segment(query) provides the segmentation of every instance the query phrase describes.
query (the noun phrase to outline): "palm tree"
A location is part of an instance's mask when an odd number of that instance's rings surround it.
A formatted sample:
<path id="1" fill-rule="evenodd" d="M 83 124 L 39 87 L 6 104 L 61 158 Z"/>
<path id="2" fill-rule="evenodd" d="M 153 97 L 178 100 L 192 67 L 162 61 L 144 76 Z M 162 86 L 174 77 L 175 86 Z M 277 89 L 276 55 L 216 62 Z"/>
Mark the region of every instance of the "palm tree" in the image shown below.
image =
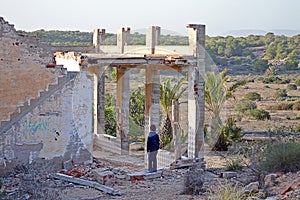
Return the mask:
<path id="1" fill-rule="evenodd" d="M 178 100 L 182 95 L 187 88 L 187 86 L 183 87 L 182 87 L 185 81 L 186 81 L 186 77 L 182 77 L 178 82 L 173 85 L 171 84 L 171 80 L 169 79 L 163 84 L 160 85 L 160 103 L 164 117 L 164 120 L 162 128 L 160 132 L 160 148 L 162 148 L 172 141 L 173 137 L 172 124 L 170 116 L 171 116 L 172 102 L 174 100 Z"/>
<path id="2" fill-rule="evenodd" d="M 230 77 L 226 75 L 226 70 L 223 70 L 220 74 L 216 74 L 213 72 L 207 73 L 205 77 L 205 89 L 204 93 L 205 97 L 206 109 L 210 112 L 212 116 L 211 121 L 211 131 L 214 135 L 217 132 L 222 123 L 220 116 L 220 114 L 223 108 L 224 104 L 226 100 L 226 82 L 229 81 Z"/>
<path id="3" fill-rule="evenodd" d="M 221 73 L 217 74 L 213 72 L 207 73 L 205 77 L 205 89 L 204 93 L 205 97 L 206 109 L 210 112 L 211 116 L 211 131 L 213 139 L 214 138 L 218 140 L 214 145 L 214 150 L 224 150 L 224 147 L 227 148 L 227 140 L 226 136 L 221 134 L 222 122 L 220 115 L 223 108 L 226 100 L 230 97 L 234 98 L 233 93 L 239 86 L 245 85 L 248 81 L 244 80 L 236 83 L 227 90 L 226 83 L 230 80 L 230 76 L 226 75 L 226 68 Z"/>

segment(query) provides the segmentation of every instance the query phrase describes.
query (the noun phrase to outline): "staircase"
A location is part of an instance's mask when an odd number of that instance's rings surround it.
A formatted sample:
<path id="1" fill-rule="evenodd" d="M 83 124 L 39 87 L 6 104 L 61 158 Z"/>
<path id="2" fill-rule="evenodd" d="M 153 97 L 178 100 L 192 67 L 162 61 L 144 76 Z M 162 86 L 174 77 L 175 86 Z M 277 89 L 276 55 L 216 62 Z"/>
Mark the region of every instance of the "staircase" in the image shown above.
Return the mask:
<path id="1" fill-rule="evenodd" d="M 36 98 L 31 98 L 26 101 L 23 105 L 17 107 L 16 111 L 10 115 L 10 118 L 6 121 L 0 121 L 0 135 L 4 133 L 9 130 L 12 126 L 14 124 L 20 120 L 28 113 L 30 112 L 57 91 L 63 88 L 64 85 L 71 80 L 75 78 L 77 73 L 70 72 L 68 73 L 66 69 L 67 68 L 62 68 L 60 65 L 60 68 L 56 68 L 53 70 L 58 70 L 60 71 L 58 77 L 57 75 L 56 80 L 54 83 L 48 84 L 46 89 L 45 91 L 41 90 L 38 91 L 38 97 Z"/>

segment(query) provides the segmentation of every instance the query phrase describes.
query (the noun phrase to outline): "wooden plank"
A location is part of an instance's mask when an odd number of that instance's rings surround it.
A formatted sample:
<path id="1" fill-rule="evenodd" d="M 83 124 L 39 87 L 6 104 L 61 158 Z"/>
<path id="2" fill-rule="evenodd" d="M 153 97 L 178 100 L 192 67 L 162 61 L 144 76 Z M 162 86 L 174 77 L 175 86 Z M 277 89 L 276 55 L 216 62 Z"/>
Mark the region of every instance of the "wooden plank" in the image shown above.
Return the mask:
<path id="1" fill-rule="evenodd" d="M 59 173 L 54 173 L 56 174 L 51 174 L 50 177 L 51 178 L 59 179 L 60 180 L 69 182 L 77 184 L 91 187 L 104 192 L 108 194 L 115 195 L 120 195 L 122 194 L 118 191 L 110 187 L 100 184 L 96 182 L 83 179 L 77 178 L 63 174 Z"/>

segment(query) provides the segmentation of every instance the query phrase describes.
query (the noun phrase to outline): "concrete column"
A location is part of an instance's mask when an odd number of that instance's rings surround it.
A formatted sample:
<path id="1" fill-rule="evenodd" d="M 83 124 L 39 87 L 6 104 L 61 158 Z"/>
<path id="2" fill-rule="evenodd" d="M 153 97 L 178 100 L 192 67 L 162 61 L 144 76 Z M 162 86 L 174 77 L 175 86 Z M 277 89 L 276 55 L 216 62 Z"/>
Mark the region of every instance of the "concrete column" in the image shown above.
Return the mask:
<path id="1" fill-rule="evenodd" d="M 178 100 L 173 100 L 172 105 L 172 116 L 173 126 L 175 141 L 174 139 L 175 153 L 175 159 L 180 159 L 181 157 L 181 137 L 180 133 L 179 118 L 179 104 Z"/>
<path id="2" fill-rule="evenodd" d="M 194 56 L 196 60 L 196 66 L 189 66 L 189 79 L 188 112 L 189 127 L 188 146 L 188 156 L 194 158 L 199 158 L 199 151 L 201 151 L 201 158 L 205 157 L 203 153 L 204 147 L 204 104 L 205 106 L 204 97 L 205 59 L 205 25 L 189 24 L 187 26 L 189 33 L 189 44 Z"/>
<path id="3" fill-rule="evenodd" d="M 155 46 L 160 44 L 160 36 L 161 28 L 158 26 L 150 26 L 147 28 L 146 37 L 146 47 L 150 50 L 150 54 L 154 54 L 155 52 Z"/>
<path id="4" fill-rule="evenodd" d="M 93 36 L 93 45 L 95 49 L 95 53 L 100 53 L 101 51 L 100 46 L 104 43 L 105 37 L 105 29 L 94 29 Z"/>
<path id="5" fill-rule="evenodd" d="M 122 28 L 118 29 L 117 34 L 117 44 L 119 51 L 119 53 L 124 53 L 124 46 L 129 44 L 130 38 L 130 28 L 128 27 L 126 28 Z"/>
<path id="6" fill-rule="evenodd" d="M 159 71 L 157 70 L 151 70 L 150 68 L 146 68 L 146 75 L 145 96 L 145 146 L 146 148 L 148 134 L 150 131 L 150 125 L 153 124 L 156 126 L 157 133 L 159 130 L 159 115 L 160 107 L 159 103 L 160 97 L 160 78 Z M 146 149 L 145 147 L 145 154 L 144 158 L 145 164 L 145 168 L 147 168 L 147 160 L 148 162 Z"/>
<path id="7" fill-rule="evenodd" d="M 129 98 L 130 94 L 129 87 L 130 71 L 119 67 L 117 70 L 117 96 L 116 101 L 117 113 L 117 138 L 120 139 L 121 147 L 121 154 L 129 154 L 129 143 L 128 139 L 129 127 Z"/>
<path id="8" fill-rule="evenodd" d="M 97 112 L 97 133 L 100 134 L 104 134 L 105 132 L 105 76 L 104 72 L 105 72 L 104 68 L 106 68 L 103 66 L 99 66 L 97 73 Z"/>

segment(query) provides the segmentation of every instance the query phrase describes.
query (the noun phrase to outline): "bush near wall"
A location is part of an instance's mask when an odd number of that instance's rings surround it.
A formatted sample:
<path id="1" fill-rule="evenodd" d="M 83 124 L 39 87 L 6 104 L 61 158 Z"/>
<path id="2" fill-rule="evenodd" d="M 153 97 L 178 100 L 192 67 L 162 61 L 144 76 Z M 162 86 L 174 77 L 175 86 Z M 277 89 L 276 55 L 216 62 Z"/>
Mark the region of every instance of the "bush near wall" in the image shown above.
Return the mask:
<path id="1" fill-rule="evenodd" d="M 271 117 L 270 116 L 269 112 L 264 110 L 258 109 L 251 109 L 253 110 L 248 110 L 246 113 L 246 115 L 252 117 L 257 120 L 270 120 Z"/>

